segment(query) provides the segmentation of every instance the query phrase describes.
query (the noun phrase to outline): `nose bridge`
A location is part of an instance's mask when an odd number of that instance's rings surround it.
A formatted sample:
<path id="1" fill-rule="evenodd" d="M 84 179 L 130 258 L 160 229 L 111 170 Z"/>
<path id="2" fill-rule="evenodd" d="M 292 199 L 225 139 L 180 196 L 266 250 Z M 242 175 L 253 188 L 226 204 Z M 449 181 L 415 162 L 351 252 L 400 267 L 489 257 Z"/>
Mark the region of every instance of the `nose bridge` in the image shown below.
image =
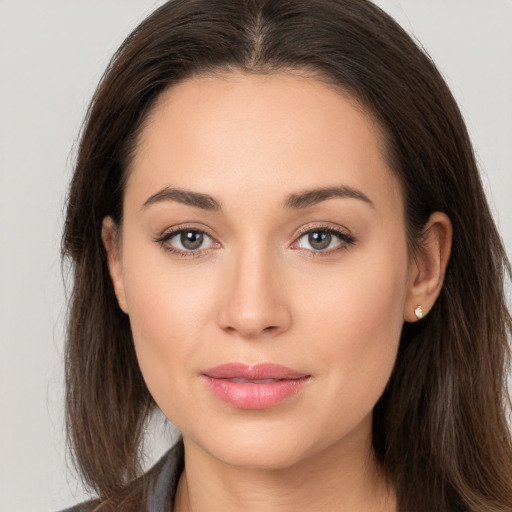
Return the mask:
<path id="1" fill-rule="evenodd" d="M 276 334 L 288 328 L 291 318 L 289 307 L 286 300 L 285 290 L 281 285 L 279 259 L 273 250 L 263 243 L 245 243 L 236 249 L 226 263 L 226 270 L 224 288 L 224 295 L 219 314 L 219 323 L 222 328 L 246 337 L 256 337 L 263 334 Z"/>

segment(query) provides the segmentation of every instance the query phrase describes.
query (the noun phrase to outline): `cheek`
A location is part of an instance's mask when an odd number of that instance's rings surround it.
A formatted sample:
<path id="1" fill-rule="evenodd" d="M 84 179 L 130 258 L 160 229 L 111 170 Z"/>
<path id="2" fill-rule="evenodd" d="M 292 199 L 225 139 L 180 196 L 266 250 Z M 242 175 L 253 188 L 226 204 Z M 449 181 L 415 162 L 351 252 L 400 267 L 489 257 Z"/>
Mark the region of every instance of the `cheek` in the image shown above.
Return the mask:
<path id="1" fill-rule="evenodd" d="M 352 250 L 338 267 L 317 273 L 309 273 L 309 282 L 301 286 L 308 292 L 300 294 L 304 316 L 309 318 L 310 325 L 316 320 L 316 326 L 338 331 L 341 338 L 345 340 L 349 337 L 358 339 L 375 340 L 388 338 L 387 333 L 400 331 L 403 321 L 403 311 L 407 289 L 408 258 L 405 244 L 399 239 L 396 244 L 384 243 L 374 243 L 371 247 Z"/>
<path id="2" fill-rule="evenodd" d="M 146 272 L 129 280 L 129 287 L 128 296 L 132 328 L 135 339 L 140 338 L 145 343 L 154 345 L 155 350 L 160 344 L 163 351 L 172 339 L 186 340 L 192 338 L 195 331 L 199 330 L 208 307 L 207 292 L 203 283 L 199 286 L 189 279 L 180 279 L 175 275 L 166 276 L 155 269 L 151 272 Z"/>
<path id="3" fill-rule="evenodd" d="M 138 242 L 130 245 L 128 236 L 125 242 L 124 277 L 130 320 L 138 361 L 146 383 L 155 400 L 164 411 L 177 407 L 183 387 L 175 385 L 194 372 L 193 357 L 205 325 L 213 316 L 211 294 L 212 282 L 208 278 L 207 269 L 193 263 L 179 268 L 171 264 L 167 254 L 162 251 L 157 251 Z M 164 404 L 170 400 L 177 404 Z"/>
<path id="4" fill-rule="evenodd" d="M 359 257 L 352 259 L 347 258 L 347 265 L 331 276 L 328 293 L 314 295 L 303 305 L 309 327 L 310 338 L 315 335 L 322 350 L 316 350 L 316 357 L 321 357 L 321 364 L 329 369 L 326 395 L 337 397 L 336 402 L 339 406 L 338 413 L 346 419 L 347 414 L 359 415 L 372 409 L 387 384 L 394 365 L 403 323 L 403 310 L 406 296 L 407 276 L 407 255 L 405 247 L 400 245 L 366 253 L 361 252 Z"/>

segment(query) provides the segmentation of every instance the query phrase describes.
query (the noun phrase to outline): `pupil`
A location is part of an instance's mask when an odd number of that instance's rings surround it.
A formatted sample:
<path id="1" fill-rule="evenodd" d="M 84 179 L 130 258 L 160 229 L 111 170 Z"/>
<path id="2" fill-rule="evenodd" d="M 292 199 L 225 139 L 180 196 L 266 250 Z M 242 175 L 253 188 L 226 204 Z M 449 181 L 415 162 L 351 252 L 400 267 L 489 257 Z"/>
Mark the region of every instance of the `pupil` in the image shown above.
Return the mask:
<path id="1" fill-rule="evenodd" d="M 191 231 L 187 232 L 182 232 L 180 239 L 181 243 L 186 249 L 193 250 L 198 248 L 202 245 L 204 237 L 202 233 Z"/>
<path id="2" fill-rule="evenodd" d="M 330 245 L 332 238 L 331 232 L 323 231 L 319 231 L 317 232 L 311 232 L 308 237 L 310 245 L 315 249 L 321 250 L 326 248 Z"/>

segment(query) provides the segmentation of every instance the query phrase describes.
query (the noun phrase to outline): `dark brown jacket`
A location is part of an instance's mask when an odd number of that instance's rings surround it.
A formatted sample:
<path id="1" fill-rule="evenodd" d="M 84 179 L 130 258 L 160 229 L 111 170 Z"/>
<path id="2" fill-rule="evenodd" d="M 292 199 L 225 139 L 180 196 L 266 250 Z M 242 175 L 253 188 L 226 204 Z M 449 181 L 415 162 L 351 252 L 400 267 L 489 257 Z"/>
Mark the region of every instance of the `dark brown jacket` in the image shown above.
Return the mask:
<path id="1" fill-rule="evenodd" d="M 83 503 L 60 512 L 172 512 L 175 494 L 179 479 L 184 466 L 184 451 L 182 442 L 178 442 L 145 474 L 130 484 L 117 495 L 113 497 L 103 501 L 97 499 Z"/>

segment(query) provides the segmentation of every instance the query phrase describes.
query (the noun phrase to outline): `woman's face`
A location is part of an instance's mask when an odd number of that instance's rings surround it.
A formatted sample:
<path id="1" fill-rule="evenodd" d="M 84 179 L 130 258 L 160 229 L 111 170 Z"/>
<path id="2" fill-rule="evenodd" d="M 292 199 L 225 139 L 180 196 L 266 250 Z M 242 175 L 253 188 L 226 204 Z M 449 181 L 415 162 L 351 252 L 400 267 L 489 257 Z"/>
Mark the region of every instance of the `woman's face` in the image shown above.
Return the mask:
<path id="1" fill-rule="evenodd" d="M 314 79 L 282 74 L 267 76 L 231 74 L 221 77 L 198 77 L 183 82 L 161 95 L 142 132 L 126 185 L 123 222 L 118 254 L 110 252 L 110 267 L 117 295 L 129 315 L 139 363 L 150 392 L 163 412 L 182 432 L 187 445 L 227 463 L 247 467 L 282 468 L 323 453 L 362 455 L 371 448 L 371 411 L 383 391 L 394 365 L 411 281 L 400 186 L 387 164 L 378 127 L 355 102 Z"/>

